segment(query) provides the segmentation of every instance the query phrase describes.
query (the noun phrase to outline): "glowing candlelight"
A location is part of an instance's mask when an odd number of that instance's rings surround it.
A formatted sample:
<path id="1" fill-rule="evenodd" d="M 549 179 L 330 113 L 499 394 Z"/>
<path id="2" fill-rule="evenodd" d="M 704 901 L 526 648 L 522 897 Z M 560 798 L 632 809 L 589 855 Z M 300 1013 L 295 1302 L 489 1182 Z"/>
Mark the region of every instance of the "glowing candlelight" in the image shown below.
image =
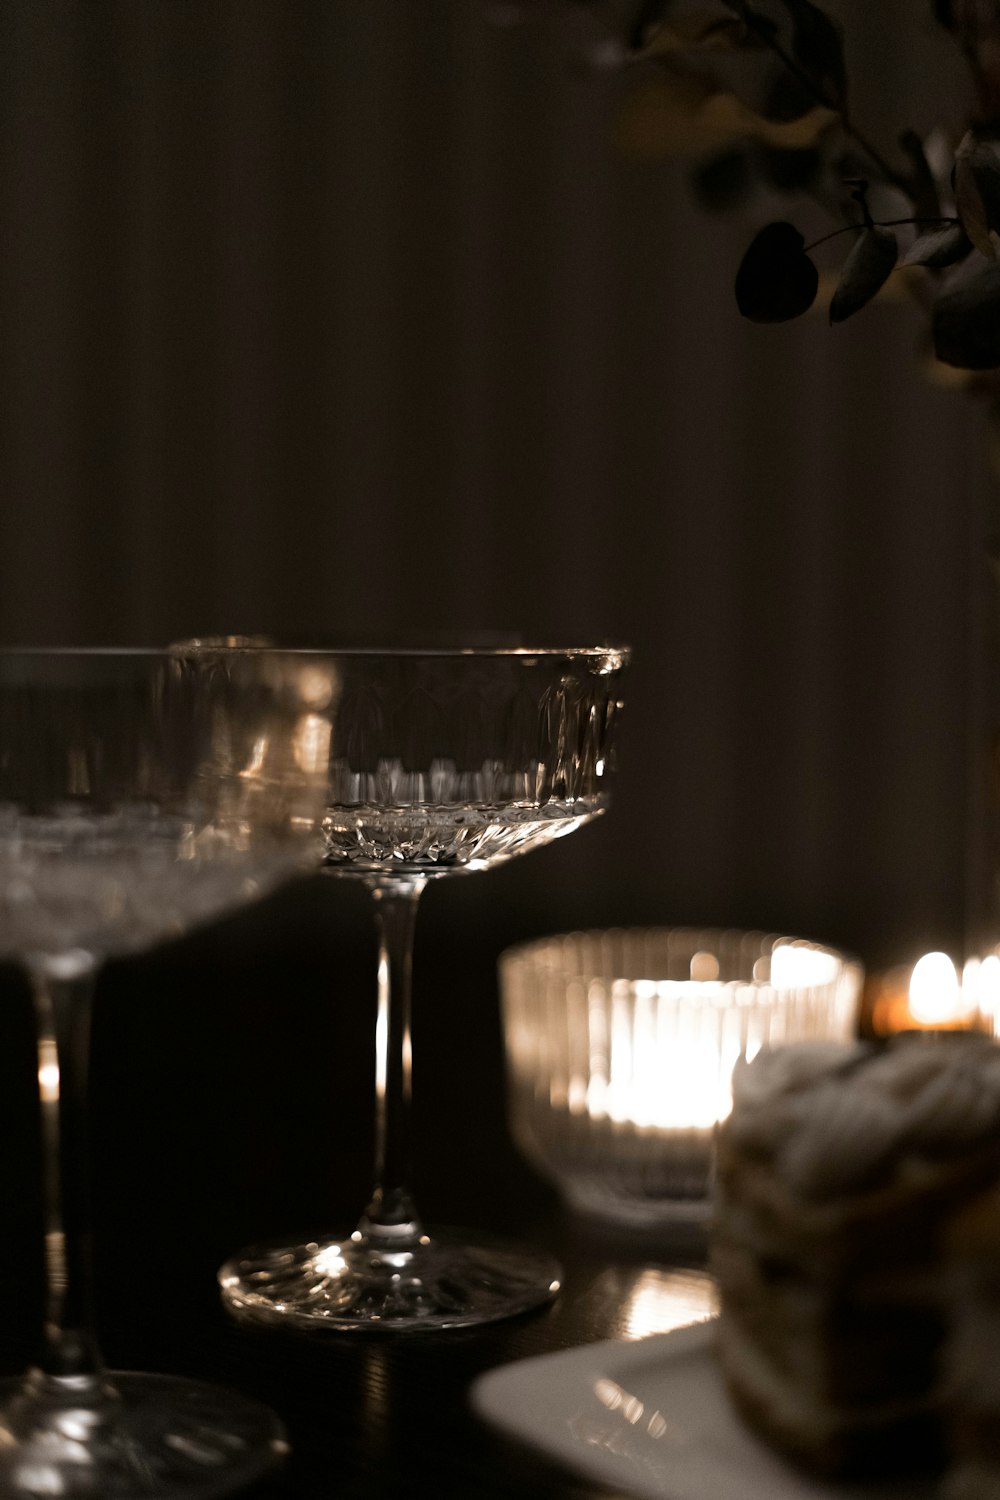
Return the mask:
<path id="1" fill-rule="evenodd" d="M 900 966 L 869 980 L 866 1010 L 869 1016 L 868 1029 L 876 1036 L 892 1035 L 904 1031 L 935 1031 L 993 1029 L 1000 1011 L 1000 958 L 994 953 L 982 959 L 972 958 L 965 963 L 960 977 L 957 966 L 949 955 L 938 950 L 924 954 L 912 967 Z"/>
<path id="2" fill-rule="evenodd" d="M 709 1129 L 728 1114 L 731 1107 L 730 1078 L 734 1064 L 745 1050 L 752 1054 L 759 1048 L 760 1038 L 742 1039 L 738 1008 L 741 996 L 720 981 L 686 981 L 614 980 L 610 988 L 610 1008 L 603 985 L 595 986 L 588 1017 L 591 1037 L 589 1078 L 575 1091 L 591 1117 L 648 1130 Z"/>
<path id="3" fill-rule="evenodd" d="M 920 958 L 914 966 L 909 984 L 908 1002 L 910 1014 L 918 1025 L 928 1027 L 951 1025 L 962 1018 L 964 1012 L 962 989 L 955 964 L 945 952 L 931 952 Z"/>

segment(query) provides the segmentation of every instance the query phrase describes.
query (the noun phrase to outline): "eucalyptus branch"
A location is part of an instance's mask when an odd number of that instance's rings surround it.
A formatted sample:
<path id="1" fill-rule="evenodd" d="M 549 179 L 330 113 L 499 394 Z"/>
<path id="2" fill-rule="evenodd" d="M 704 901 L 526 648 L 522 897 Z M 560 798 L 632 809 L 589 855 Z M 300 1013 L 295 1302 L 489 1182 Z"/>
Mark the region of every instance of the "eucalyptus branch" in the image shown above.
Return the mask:
<path id="1" fill-rule="evenodd" d="M 857 231 L 867 227 L 889 228 L 910 225 L 916 226 L 937 224 L 947 226 L 958 225 L 961 220 L 950 216 L 938 216 L 930 218 L 909 217 L 885 220 L 871 220 L 869 215 L 869 221 L 858 224 L 847 224 L 827 233 L 804 247 L 806 253 L 833 239 L 851 231 Z"/>
<path id="2" fill-rule="evenodd" d="M 842 102 L 830 99 L 811 76 L 788 51 L 770 28 L 745 0 L 723 0 L 723 2 L 761 42 L 777 57 L 788 72 L 817 103 L 834 111 L 839 117 L 844 134 L 858 146 L 887 181 L 910 197 L 911 193 L 910 182 L 892 168 L 881 153 L 854 124 Z"/>
<path id="3" fill-rule="evenodd" d="M 921 266 L 934 275 L 905 277 L 906 289 L 927 313 L 936 360 L 965 374 L 966 387 L 987 390 L 1000 408 L 1000 36 L 1000 0 L 952 1 L 936 6 L 938 18 L 966 58 L 981 105 L 951 157 L 950 187 L 945 163 L 930 163 L 922 138 L 912 129 L 898 137 L 909 168 L 897 170 L 853 121 L 848 106 L 843 33 L 818 0 L 780 0 L 791 28 L 758 7 L 760 0 L 716 0 L 717 11 L 700 31 L 697 23 L 672 25 L 671 0 L 635 0 L 627 38 L 622 37 L 621 5 L 615 6 L 616 21 L 601 13 L 601 0 L 574 0 L 588 9 L 610 40 L 602 66 L 661 61 L 667 71 L 688 77 L 686 53 L 720 45 L 746 51 L 755 45 L 782 73 L 817 110 L 802 115 L 801 128 L 785 132 L 774 114 L 757 115 L 709 69 L 693 75 L 705 88 L 698 101 L 714 96 L 721 105 L 716 118 L 707 118 L 699 187 L 707 203 L 718 208 L 738 200 L 754 172 L 778 190 L 808 195 L 838 221 L 855 213 L 843 203 L 843 146 L 827 138 L 825 111 L 838 127 L 838 135 L 871 166 L 871 175 L 902 192 L 913 212 L 904 217 L 876 221 L 867 200 L 868 182 L 860 177 L 846 182 L 862 221 L 840 225 L 807 245 L 801 232 L 787 219 L 767 223 L 755 234 L 737 269 L 734 288 L 739 312 L 757 323 L 780 323 L 801 316 L 815 304 L 821 276 L 809 252 L 845 234 L 854 235 L 829 304 L 829 322 L 839 324 L 873 301 L 897 266 Z M 663 150 L 675 149 L 685 131 L 670 135 L 674 113 L 682 116 L 697 152 L 697 107 L 667 98 Z M 915 226 L 918 234 L 900 262 L 898 226 Z M 940 214 L 942 195 L 955 199 L 955 214 Z"/>

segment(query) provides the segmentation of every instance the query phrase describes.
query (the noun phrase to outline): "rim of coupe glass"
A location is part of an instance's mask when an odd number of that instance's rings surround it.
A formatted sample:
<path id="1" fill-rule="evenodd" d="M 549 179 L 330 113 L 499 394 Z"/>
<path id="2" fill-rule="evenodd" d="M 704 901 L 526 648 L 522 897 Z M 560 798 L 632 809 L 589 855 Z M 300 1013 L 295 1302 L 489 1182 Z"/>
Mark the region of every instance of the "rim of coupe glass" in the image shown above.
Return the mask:
<path id="1" fill-rule="evenodd" d="M 437 658 L 448 659 L 541 658 L 600 659 L 611 656 L 620 658 L 623 665 L 629 660 L 633 649 L 628 644 L 612 643 L 596 646 L 439 647 L 395 646 L 294 647 L 277 644 L 261 645 L 224 638 L 208 637 L 176 642 L 167 647 L 119 646 L 0 646 L 0 661 L 16 658 L 90 658 L 171 659 L 190 651 L 220 652 L 230 655 L 335 658 Z"/>
<path id="2" fill-rule="evenodd" d="M 94 658 L 167 660 L 177 657 L 177 648 L 131 646 L 127 647 L 109 646 L 92 647 L 88 646 L 0 646 L 0 661 L 16 658 Z"/>
<path id="3" fill-rule="evenodd" d="M 621 657 L 623 661 L 631 655 L 632 646 L 616 642 L 587 646 L 472 646 L 466 647 L 428 646 L 395 646 L 390 643 L 366 646 L 284 646 L 279 643 L 263 645 L 238 639 L 209 637 L 189 639 L 174 646 L 173 651 L 191 649 L 216 650 L 231 653 L 316 657 L 388 658 L 405 657 L 438 658 L 572 658 L 599 659 L 609 656 Z"/>

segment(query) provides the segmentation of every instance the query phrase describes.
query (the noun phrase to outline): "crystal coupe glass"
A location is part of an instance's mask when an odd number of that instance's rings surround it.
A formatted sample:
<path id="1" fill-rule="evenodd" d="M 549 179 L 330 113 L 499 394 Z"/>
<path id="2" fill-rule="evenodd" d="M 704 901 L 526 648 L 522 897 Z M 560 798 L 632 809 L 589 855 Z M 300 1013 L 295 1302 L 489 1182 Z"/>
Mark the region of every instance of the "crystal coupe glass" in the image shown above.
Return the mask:
<path id="1" fill-rule="evenodd" d="M 219 1271 L 224 1299 L 238 1317 L 307 1332 L 331 1330 L 418 1330 L 474 1325 L 524 1311 L 545 1301 L 559 1289 L 560 1267 L 545 1254 L 478 1236 L 424 1228 L 409 1188 L 410 992 L 413 929 L 419 898 L 429 880 L 487 869 L 575 830 L 603 812 L 627 650 L 603 647 L 578 649 L 361 650 L 303 653 L 322 679 L 335 682 L 325 836 L 325 871 L 364 882 L 372 894 L 379 935 L 376 1042 L 375 1187 L 354 1232 L 243 1250 Z"/>
<path id="2" fill-rule="evenodd" d="M 58 1496 L 76 1500 L 137 1500 L 220 1495 L 245 1484 L 272 1463 L 283 1447 L 281 1423 L 268 1409 L 233 1392 L 183 1378 L 134 1373 L 108 1373 L 93 1328 L 87 1192 L 86 1087 L 90 1003 L 96 973 L 103 959 L 144 949 L 262 894 L 314 860 L 326 780 L 322 721 L 302 684 L 299 664 L 274 658 L 215 661 L 162 651 L 2 651 L 0 655 L 0 956 L 20 962 L 30 978 L 35 1014 L 41 1124 L 45 1283 L 44 1324 L 36 1363 L 21 1378 L 0 1384 L 0 1494 L 7 1500 Z"/>

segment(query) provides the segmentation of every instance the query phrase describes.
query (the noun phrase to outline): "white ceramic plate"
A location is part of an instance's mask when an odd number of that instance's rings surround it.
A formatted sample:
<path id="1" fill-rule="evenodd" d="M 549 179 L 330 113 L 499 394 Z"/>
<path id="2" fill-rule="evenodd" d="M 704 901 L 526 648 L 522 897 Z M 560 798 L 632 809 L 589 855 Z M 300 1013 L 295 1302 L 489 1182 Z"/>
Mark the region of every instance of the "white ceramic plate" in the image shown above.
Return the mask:
<path id="1" fill-rule="evenodd" d="M 605 1342 L 516 1362 L 479 1376 L 472 1388 L 472 1403 L 479 1415 L 512 1437 L 527 1443 L 582 1476 L 647 1500 L 891 1500 L 930 1500 L 937 1488 L 910 1480 L 904 1485 L 832 1485 L 804 1477 L 755 1439 L 736 1416 L 725 1392 L 713 1350 L 714 1320 L 631 1342 Z"/>

